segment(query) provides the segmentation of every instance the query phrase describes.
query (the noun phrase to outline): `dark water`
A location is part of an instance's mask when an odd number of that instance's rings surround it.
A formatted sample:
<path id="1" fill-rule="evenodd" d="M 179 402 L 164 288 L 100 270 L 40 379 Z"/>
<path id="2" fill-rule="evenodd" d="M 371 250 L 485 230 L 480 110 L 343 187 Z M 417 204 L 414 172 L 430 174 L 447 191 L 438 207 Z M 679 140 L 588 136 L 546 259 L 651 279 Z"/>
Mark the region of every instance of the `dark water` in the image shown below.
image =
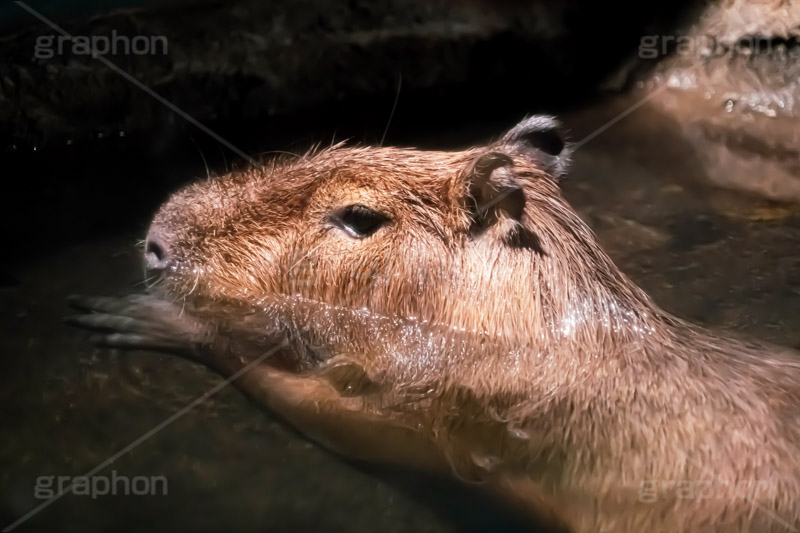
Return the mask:
<path id="1" fill-rule="evenodd" d="M 166 132 L 163 148 L 130 156 L 139 141 L 119 139 L 94 151 L 89 159 L 65 156 L 37 165 L 21 186 L 31 203 L 9 218 L 13 251 L 0 272 L 0 347 L 4 385 L 0 390 L 0 516 L 3 528 L 43 503 L 34 490 L 43 488 L 41 476 L 81 476 L 161 424 L 220 381 L 201 367 L 152 353 L 117 353 L 90 347 L 80 333 L 61 325 L 65 297 L 70 293 L 113 294 L 135 291 L 142 277 L 137 247 L 152 211 L 179 182 L 206 172 L 201 158 L 191 143 L 175 144 Z M 354 468 L 308 443 L 228 387 L 174 420 L 97 473 L 101 475 L 165 477 L 168 494 L 152 496 L 63 496 L 18 527 L 15 531 L 273 531 L 434 532 L 484 530 L 498 518 L 464 496 L 425 481 L 411 481 L 399 487 Z M 645 106 L 578 148 L 564 192 L 620 267 L 667 309 L 696 321 L 751 334 L 781 344 L 800 347 L 800 214 L 799 208 L 708 188 L 694 147 L 681 139 L 677 125 Z M 390 142 L 422 147 L 476 143 L 501 133 L 511 121 L 466 120 L 456 128 L 400 127 Z M 564 116 L 574 141 L 583 139 L 632 102 L 623 100 L 602 103 Z M 200 139 L 199 147 L 213 169 L 225 166 L 220 151 Z M 298 127 L 312 138 L 323 139 L 331 133 Z M 285 147 L 287 143 L 267 140 L 260 148 Z M 195 142 L 202 133 L 177 133 Z"/>

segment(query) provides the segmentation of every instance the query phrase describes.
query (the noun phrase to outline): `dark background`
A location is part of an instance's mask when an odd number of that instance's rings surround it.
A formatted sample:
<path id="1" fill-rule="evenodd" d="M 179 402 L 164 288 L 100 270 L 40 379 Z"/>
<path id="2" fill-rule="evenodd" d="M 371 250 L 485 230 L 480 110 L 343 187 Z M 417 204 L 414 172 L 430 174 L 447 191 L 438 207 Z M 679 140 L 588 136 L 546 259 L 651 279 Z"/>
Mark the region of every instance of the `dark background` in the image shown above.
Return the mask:
<path id="1" fill-rule="evenodd" d="M 528 113 L 557 113 L 586 104 L 603 93 L 601 85 L 633 59 L 642 34 L 653 34 L 677 26 L 697 11 L 689 2 L 487 2 L 169 2 L 167 6 L 153 2 L 31 2 L 26 4 L 73 35 L 164 35 L 170 40 L 167 56 L 105 56 L 248 155 L 273 150 L 305 151 L 311 144 L 343 139 L 374 144 L 386 135 L 385 143 L 447 149 L 485 141 Z M 54 246 L 78 242 L 88 233 L 112 233 L 135 219 L 143 224 L 168 191 L 186 180 L 241 163 L 241 158 L 95 59 L 68 53 L 47 60 L 33 57 L 37 36 L 58 34 L 11 2 L 0 7 L 3 27 L 0 97 L 0 153 L 6 190 L 14 200 L 0 215 L 5 234 L 2 265 L 28 259 Z M 614 89 L 625 89 L 628 79 Z"/>
<path id="2" fill-rule="evenodd" d="M 637 105 L 648 89 L 647 81 L 672 55 L 644 61 L 636 55 L 643 35 L 670 35 L 692 25 L 708 2 L 488 1 L 178 1 L 72 2 L 53 0 L 26 4 L 73 35 L 166 35 L 170 53 L 153 56 L 110 55 L 106 58 L 246 154 L 307 150 L 312 144 L 342 141 L 453 150 L 494 139 L 525 115 L 550 112 L 564 119 L 571 141 L 580 141 Z M 122 355 L 95 350 L 61 322 L 68 293 L 112 294 L 142 289 L 138 245 L 156 208 L 180 185 L 248 162 L 98 60 L 69 53 L 42 60 L 34 56 L 37 38 L 58 33 L 13 2 L 0 5 L 0 173 L 4 195 L 0 255 L 0 435 L 0 518 L 4 527 L 39 503 L 30 496 L 36 475 L 82 475 L 217 384 L 219 378 L 188 363 L 151 354 Z M 708 168 L 698 155 L 706 147 L 686 135 L 683 117 L 644 105 L 579 151 L 564 194 L 597 233 L 601 244 L 627 273 L 668 309 L 697 321 L 733 328 L 787 345 L 800 346 L 800 219 L 796 206 L 708 188 Z M 112 465 L 124 474 L 166 474 L 170 481 L 170 498 L 93 500 L 67 495 L 17 531 L 397 531 L 518 531 L 524 528 L 484 502 L 453 487 L 407 479 L 384 484 L 323 453 L 244 400 L 235 390 L 227 389 Z M 752 161 L 751 138 L 726 124 L 710 136 L 720 146 L 732 145 Z M 773 154 L 757 144 L 764 164 L 792 159 L 792 153 Z M 689 114 L 703 115 L 693 104 L 681 108 Z"/>

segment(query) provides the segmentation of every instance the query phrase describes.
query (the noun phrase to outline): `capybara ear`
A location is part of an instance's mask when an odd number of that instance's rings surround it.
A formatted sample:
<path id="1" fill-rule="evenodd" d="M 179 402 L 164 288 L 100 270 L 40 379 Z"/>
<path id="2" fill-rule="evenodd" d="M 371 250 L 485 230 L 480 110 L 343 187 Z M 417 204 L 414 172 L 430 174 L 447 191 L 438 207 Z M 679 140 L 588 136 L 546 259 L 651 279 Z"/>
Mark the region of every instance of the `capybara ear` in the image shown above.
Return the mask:
<path id="1" fill-rule="evenodd" d="M 525 204 L 524 193 L 514 173 L 513 162 L 510 156 L 499 152 L 489 151 L 483 153 L 476 158 L 467 170 L 470 198 L 473 203 L 470 208 L 473 212 L 473 216 L 480 226 L 486 227 L 496 220 L 501 212 L 511 219 L 517 220 L 521 218 Z"/>
<path id="2" fill-rule="evenodd" d="M 555 178 L 560 178 L 566 173 L 569 162 L 569 150 L 561 135 L 559 122 L 551 116 L 533 116 L 523 120 L 509 131 L 496 143 L 495 147 L 503 151 L 523 155 L 534 161 L 539 168 Z"/>

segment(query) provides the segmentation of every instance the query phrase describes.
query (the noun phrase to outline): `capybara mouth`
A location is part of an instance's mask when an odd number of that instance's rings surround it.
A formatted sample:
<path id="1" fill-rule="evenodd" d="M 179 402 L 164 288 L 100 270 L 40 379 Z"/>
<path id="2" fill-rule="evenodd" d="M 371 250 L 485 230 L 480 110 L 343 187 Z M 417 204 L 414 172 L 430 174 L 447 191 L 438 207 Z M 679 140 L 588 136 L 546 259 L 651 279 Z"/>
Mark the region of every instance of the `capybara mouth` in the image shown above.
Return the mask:
<path id="1" fill-rule="evenodd" d="M 171 250 L 178 246 L 172 246 L 156 232 L 151 229 L 145 242 L 143 257 L 144 269 L 144 281 L 147 292 L 167 301 L 179 302 L 186 308 L 207 306 L 209 298 L 203 296 L 208 283 L 207 275 L 211 269 L 188 260 L 184 259 Z"/>
<path id="2" fill-rule="evenodd" d="M 152 268 L 146 253 L 145 258 L 146 265 L 145 268 L 145 277 L 144 281 L 147 292 L 165 300 L 174 301 L 180 300 L 184 302 L 192 299 L 191 296 L 197 290 L 186 290 L 187 286 L 199 285 L 200 281 L 200 276 L 194 276 L 193 281 L 188 278 L 187 274 L 191 269 L 179 264 L 167 264 L 162 268 Z"/>

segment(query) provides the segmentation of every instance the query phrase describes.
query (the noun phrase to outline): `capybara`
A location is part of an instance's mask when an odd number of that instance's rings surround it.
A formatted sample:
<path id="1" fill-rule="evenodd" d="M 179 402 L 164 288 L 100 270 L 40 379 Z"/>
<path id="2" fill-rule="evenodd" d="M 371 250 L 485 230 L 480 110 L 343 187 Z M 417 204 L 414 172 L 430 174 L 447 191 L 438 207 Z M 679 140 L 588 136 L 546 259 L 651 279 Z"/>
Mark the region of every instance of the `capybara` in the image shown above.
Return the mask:
<path id="1" fill-rule="evenodd" d="M 615 266 L 559 191 L 559 180 L 567 170 L 569 151 L 553 118 L 531 116 L 487 146 L 454 152 L 338 145 L 196 183 L 174 194 L 155 216 L 145 244 L 148 293 L 120 298 L 76 297 L 73 324 L 93 331 L 96 345 L 174 353 L 206 364 L 313 440 L 350 458 L 455 476 L 502 497 L 558 531 L 592 532 L 697 531 L 788 531 L 800 514 L 800 360 L 791 350 L 716 334 L 664 312 Z"/>

